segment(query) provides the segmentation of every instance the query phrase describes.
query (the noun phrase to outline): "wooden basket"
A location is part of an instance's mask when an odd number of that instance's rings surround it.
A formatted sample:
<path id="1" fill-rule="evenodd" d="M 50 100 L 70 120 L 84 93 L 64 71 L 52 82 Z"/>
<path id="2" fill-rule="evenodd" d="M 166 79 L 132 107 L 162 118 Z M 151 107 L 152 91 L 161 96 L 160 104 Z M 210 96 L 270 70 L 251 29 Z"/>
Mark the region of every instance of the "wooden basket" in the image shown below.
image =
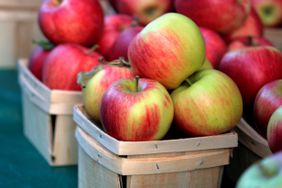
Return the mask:
<path id="1" fill-rule="evenodd" d="M 227 167 L 226 172 L 231 179 L 236 182 L 242 173 L 250 166 L 254 163 L 272 154 L 272 153 L 269 147 L 266 139 L 264 138 L 256 131 L 243 119 L 241 119 L 235 130 L 237 132 L 239 140 L 239 147 L 235 148 L 233 153 L 233 157 L 229 166 Z"/>
<path id="2" fill-rule="evenodd" d="M 18 64 L 19 74 L 19 81 L 22 92 L 24 127 L 24 134 L 44 157 L 51 166 L 71 165 L 77 163 L 77 143 L 74 135 L 76 126 L 72 119 L 72 111 L 73 105 L 82 101 L 81 92 L 77 92 L 54 90 L 49 89 L 37 79 L 33 75 L 27 68 L 27 60 L 20 60 Z"/>
<path id="3" fill-rule="evenodd" d="M 237 146 L 237 134 L 233 132 L 215 136 L 164 140 L 135 142 L 119 141 L 105 133 L 99 126 L 90 121 L 81 105 L 74 106 L 73 118 L 79 127 L 76 132 L 76 136 L 79 146 L 79 188 L 98 187 L 138 188 L 142 187 L 150 188 L 177 187 L 202 188 L 220 188 L 221 180 L 224 165 L 228 165 L 232 148 Z"/>
<path id="4" fill-rule="evenodd" d="M 18 58 L 28 58 L 34 46 L 32 43 L 32 39 L 42 39 L 44 38 L 38 26 L 37 21 L 37 14 L 39 6 L 40 6 L 41 0 L 0 0 L 0 39 L 1 43 L 0 48 L 0 54 L 1 58 L 0 63 L 0 68 L 15 68 Z"/>
<path id="5" fill-rule="evenodd" d="M 265 37 L 271 41 L 275 47 L 279 49 L 281 52 L 282 50 L 282 28 L 266 28 L 264 32 L 265 33 Z"/>

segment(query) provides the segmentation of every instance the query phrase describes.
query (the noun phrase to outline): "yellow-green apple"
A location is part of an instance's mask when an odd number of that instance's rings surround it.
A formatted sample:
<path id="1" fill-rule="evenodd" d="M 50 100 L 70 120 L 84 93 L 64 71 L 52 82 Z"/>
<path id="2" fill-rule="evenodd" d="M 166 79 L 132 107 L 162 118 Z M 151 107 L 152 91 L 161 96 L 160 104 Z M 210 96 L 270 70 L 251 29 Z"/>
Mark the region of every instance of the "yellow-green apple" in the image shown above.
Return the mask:
<path id="1" fill-rule="evenodd" d="M 267 138 L 268 144 L 272 152 L 276 153 L 274 152 L 282 151 L 282 113 L 282 105 L 280 105 L 280 107 L 275 110 L 271 116 L 267 127 Z"/>
<path id="2" fill-rule="evenodd" d="M 94 45 L 98 41 L 103 30 L 103 11 L 100 4 L 98 0 L 44 0 L 41 5 L 39 12 L 38 19 L 39 25 L 41 29 L 44 34 L 51 42 L 55 44 L 70 43 L 76 43 L 85 46 L 90 46 Z"/>
<path id="3" fill-rule="evenodd" d="M 39 41 L 35 43 L 37 43 L 37 46 L 33 49 L 31 54 L 29 58 L 28 65 L 29 70 L 32 72 L 35 77 L 41 81 L 42 79 L 43 65 L 46 58 L 54 46 L 50 43 L 47 41 Z"/>
<path id="4" fill-rule="evenodd" d="M 254 118 L 256 125 L 256 126 L 260 132 L 265 138 L 266 136 L 268 123 L 270 118 L 272 114 L 278 107 L 282 105 L 282 79 L 278 80 L 275 80 L 271 82 L 267 83 L 261 88 L 256 96 L 254 104 Z"/>
<path id="5" fill-rule="evenodd" d="M 114 60 L 120 58 L 118 57 L 122 57 L 126 60 L 128 60 L 128 48 L 130 44 L 134 38 L 143 28 L 142 26 L 131 26 L 133 27 L 129 27 L 123 30 L 117 38 L 112 46 L 111 50 L 109 54 L 109 60 Z"/>
<path id="6" fill-rule="evenodd" d="M 103 96 L 100 111 L 101 122 L 106 132 L 110 135 L 120 140 L 131 141 L 156 140 L 163 138 L 170 128 L 173 117 L 173 104 L 167 89 L 158 82 L 154 80 L 143 78 L 137 79 L 122 79 L 112 84 Z"/>
<path id="7" fill-rule="evenodd" d="M 264 28 L 260 19 L 257 14 L 255 10 L 251 9 L 251 11 L 248 16 L 244 23 L 241 26 L 230 33 L 226 34 L 224 37 L 225 40 L 229 43 L 237 39 L 238 38 L 258 37 L 263 37 L 263 30 Z"/>
<path id="8" fill-rule="evenodd" d="M 282 55 L 280 51 L 273 47 L 265 46 L 258 46 L 256 47 L 248 47 L 230 51 L 225 54 L 221 61 L 219 65 L 219 69 L 231 77 L 235 82 L 238 86 L 242 95 L 244 103 L 244 108 L 246 108 L 246 112 L 252 111 L 255 98 L 260 88 L 265 84 L 271 81 L 282 78 Z"/>
<path id="9" fill-rule="evenodd" d="M 225 74 L 215 69 L 210 69 L 197 72 L 187 79 L 180 87 L 173 91 L 171 95 L 174 106 L 174 121 L 177 126 L 191 136 L 197 136 L 214 135 L 223 133 L 229 131 L 236 126 L 240 119 L 243 111 L 243 104 L 240 92 L 234 81 Z"/>
<path id="10" fill-rule="evenodd" d="M 96 51 L 100 52 L 107 60 L 110 53 L 111 53 L 111 49 L 113 45 L 117 38 L 124 29 L 131 26 L 136 21 L 131 16 L 123 14 L 112 14 L 114 15 L 109 15 L 105 16 L 104 21 L 104 29 L 101 37 L 98 43 L 99 47 Z"/>
<path id="11" fill-rule="evenodd" d="M 246 169 L 240 177 L 239 180 L 236 185 L 236 188 L 280 188 L 282 184 L 282 152 L 279 152 L 262 159 L 256 163 L 252 164 L 249 168 Z"/>
<path id="12" fill-rule="evenodd" d="M 142 77 L 153 79 L 158 81 L 168 89 L 175 89 L 189 76 L 199 69 L 205 61 L 205 47 L 204 40 L 198 27 L 192 20 L 183 15 L 176 13 L 166 13 L 145 26 L 143 30 L 137 35 L 131 43 L 128 50 L 128 57 L 134 72 Z"/>
<path id="13" fill-rule="evenodd" d="M 270 27 L 277 26 L 282 23 L 282 1 L 280 0 L 251 0 L 252 4 L 260 18 L 264 26 Z"/>
<path id="14" fill-rule="evenodd" d="M 239 37 L 235 39 L 233 39 L 235 40 L 228 44 L 228 51 L 231 50 L 233 50 L 243 48 L 257 46 L 273 46 L 272 42 L 267 39 L 264 37 Z"/>
<path id="15" fill-rule="evenodd" d="M 218 65 L 221 59 L 227 50 L 227 46 L 221 36 L 216 32 L 212 30 L 202 27 L 200 27 L 200 30 L 203 36 L 205 42 L 206 52 L 206 56 L 208 60 L 212 63 L 213 68 L 217 68 Z"/>
<path id="16" fill-rule="evenodd" d="M 176 11 L 187 16 L 196 22 L 200 26 L 208 28 L 221 33 L 228 33 L 236 29 L 242 25 L 250 11 L 250 0 L 226 0 L 222 1 L 216 0 L 204 0 L 198 1 L 200 0 L 175 0 L 175 5 Z"/>
<path id="17" fill-rule="evenodd" d="M 129 0 L 121 0 L 117 1 L 117 8 L 118 12 L 130 15 L 136 17 L 141 24 L 145 25 L 149 23 L 153 20 L 167 12 L 171 10 L 172 6 L 172 4 L 171 0 L 133 0 L 135 1 Z"/>
<path id="18" fill-rule="evenodd" d="M 94 72 L 89 76 L 89 73 L 80 73 L 83 81 L 84 77 L 89 77 L 90 78 L 82 82 L 83 88 L 82 86 L 83 102 L 84 106 L 87 113 L 91 119 L 97 122 L 100 122 L 100 111 L 101 101 L 104 94 L 111 84 L 112 84 L 116 81 L 123 78 L 134 78 L 134 75 L 132 71 L 127 67 L 123 66 L 121 61 L 120 60 L 116 60 L 104 65 L 100 65 L 94 69 Z"/>
<path id="19" fill-rule="evenodd" d="M 81 90 L 81 86 L 76 83 L 78 73 L 84 71 L 89 71 L 96 67 L 96 66 L 101 64 L 99 60 L 100 54 L 94 51 L 94 49 L 89 49 L 84 47 L 77 44 L 73 44 L 69 43 L 70 44 L 62 44 L 55 47 L 49 54 L 46 59 L 44 63 L 43 70 L 43 83 L 51 89 L 66 90 Z"/>
<path id="20" fill-rule="evenodd" d="M 208 69 L 213 69 L 213 66 L 210 61 L 206 58 L 204 62 L 200 68 L 199 67 L 198 71 Z"/>

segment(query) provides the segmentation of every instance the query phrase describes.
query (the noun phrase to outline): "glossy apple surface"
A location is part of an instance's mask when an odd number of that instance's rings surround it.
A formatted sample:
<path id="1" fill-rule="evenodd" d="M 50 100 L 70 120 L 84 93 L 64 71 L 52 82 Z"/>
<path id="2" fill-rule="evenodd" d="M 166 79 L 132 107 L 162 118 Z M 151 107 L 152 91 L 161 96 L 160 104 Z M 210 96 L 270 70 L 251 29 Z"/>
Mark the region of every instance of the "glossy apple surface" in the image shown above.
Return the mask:
<path id="1" fill-rule="evenodd" d="M 138 81 L 135 79 L 123 79 L 116 82 L 107 90 L 102 99 L 100 115 L 102 124 L 107 133 L 119 140 L 143 141 L 146 140 L 155 140 L 163 138 L 169 129 L 173 118 L 173 106 L 172 101 L 168 92 L 159 82 L 149 79 L 142 78 Z"/>
<path id="2" fill-rule="evenodd" d="M 178 13 L 168 13 L 156 19 L 146 26 L 134 39 L 131 43 L 128 50 L 128 57 L 134 72 L 142 77 L 153 79 L 158 81 L 166 87 L 166 88 L 171 89 L 177 88 L 181 83 L 185 79 L 201 67 L 205 59 L 205 47 L 204 40 L 197 25 L 190 19 Z"/>
<path id="3" fill-rule="evenodd" d="M 267 127 L 267 140 L 271 151 L 275 153 L 275 152 L 282 151 L 282 113 L 282 105 L 281 103 L 280 107 L 275 110 L 271 116 Z"/>
<path id="4" fill-rule="evenodd" d="M 55 44 L 70 43 L 74 43 L 89 47 L 95 44 L 99 39 L 102 33 L 103 29 L 103 11 L 99 2 L 100 1 L 94 0 L 43 0 L 40 9 L 38 13 L 38 19 L 39 25 L 41 29 L 44 34 L 51 42 Z"/>
<path id="5" fill-rule="evenodd" d="M 242 98 L 239 90 L 234 81 L 223 73 L 217 70 L 210 69 L 197 72 L 188 79 L 189 83 L 185 83 L 172 92 L 171 96 L 174 104 L 174 121 L 178 127 L 180 127 L 187 134 L 193 136 L 200 136 L 221 134 L 230 130 L 236 126 L 240 119 L 242 114 L 243 108 Z"/>

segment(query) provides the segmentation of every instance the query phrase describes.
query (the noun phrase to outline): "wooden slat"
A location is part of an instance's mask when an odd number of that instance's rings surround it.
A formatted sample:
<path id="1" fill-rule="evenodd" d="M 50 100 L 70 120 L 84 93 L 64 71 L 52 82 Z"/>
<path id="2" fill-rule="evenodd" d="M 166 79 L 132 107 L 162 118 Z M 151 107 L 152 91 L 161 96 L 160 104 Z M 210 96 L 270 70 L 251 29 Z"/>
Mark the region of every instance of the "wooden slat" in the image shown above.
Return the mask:
<path id="1" fill-rule="evenodd" d="M 101 144 L 112 152 L 118 155 L 129 155 L 148 154 L 157 153 L 176 152 L 187 151 L 206 150 L 210 149 L 231 148 L 237 146 L 238 142 L 237 134 L 234 132 L 219 135 L 202 137 L 188 138 L 176 139 L 166 140 L 148 141 L 136 142 L 124 141 L 120 141 L 108 135 L 92 122 L 88 119 L 81 105 L 76 105 L 74 108 L 73 117 L 78 126 L 85 130 L 87 132 Z"/>
<path id="2" fill-rule="evenodd" d="M 270 40 L 274 45 L 276 47 L 282 51 L 282 29 L 280 28 L 265 28 L 264 34 L 266 38 Z"/>
<path id="3" fill-rule="evenodd" d="M 272 153 L 269 147 L 266 139 L 265 139 L 254 130 L 247 122 L 242 119 L 241 120 L 237 126 L 236 132 L 238 133 L 239 141 L 240 142 L 253 152 L 259 156 L 261 157 L 265 157 L 271 155 Z"/>
<path id="4" fill-rule="evenodd" d="M 38 8 L 40 5 L 42 0 L 0 0 L 0 7 L 3 8 L 10 8 L 27 9 L 38 9 Z"/>
<path id="5" fill-rule="evenodd" d="M 208 168 L 225 165 L 229 163 L 230 149 L 213 150 L 198 152 L 179 153 L 175 153 L 175 155 L 168 155 L 168 156 L 164 154 L 159 156 L 151 157 L 144 155 L 144 158 L 139 157 L 135 158 L 123 158 L 116 155 L 105 149 L 96 141 L 79 128 L 77 128 L 76 135 L 79 145 L 91 158 L 117 174 L 126 175 L 150 174 L 167 173 L 186 171 L 191 171 L 199 169 Z"/>

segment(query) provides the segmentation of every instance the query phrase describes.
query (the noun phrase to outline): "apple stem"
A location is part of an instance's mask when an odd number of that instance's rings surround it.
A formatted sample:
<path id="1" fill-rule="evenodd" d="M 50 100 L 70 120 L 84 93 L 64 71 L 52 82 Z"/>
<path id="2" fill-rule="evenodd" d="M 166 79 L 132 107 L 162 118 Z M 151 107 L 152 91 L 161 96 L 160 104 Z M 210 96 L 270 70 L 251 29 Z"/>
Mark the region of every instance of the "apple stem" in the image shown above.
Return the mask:
<path id="1" fill-rule="evenodd" d="M 87 53 L 90 55 L 92 53 L 98 48 L 100 47 L 98 46 L 100 45 L 96 44 L 94 45 L 89 49 Z"/>
<path id="2" fill-rule="evenodd" d="M 101 64 L 105 65 L 107 62 L 103 56 L 99 56 L 98 60 Z"/>
<path id="3" fill-rule="evenodd" d="M 269 178 L 277 174 L 278 173 L 278 169 L 277 169 L 273 171 L 271 170 L 272 171 L 268 170 L 268 169 L 265 165 L 260 162 L 259 161 L 258 166 L 264 176 Z"/>
<path id="4" fill-rule="evenodd" d="M 119 60 L 122 66 L 131 67 L 130 63 L 123 58 L 125 57 L 119 57 Z"/>
<path id="5" fill-rule="evenodd" d="M 140 76 L 138 75 L 135 76 L 136 86 L 136 92 L 140 91 L 139 90 L 139 82 Z"/>
<path id="6" fill-rule="evenodd" d="M 44 40 L 37 40 L 33 39 L 32 42 L 32 43 L 37 45 L 44 49 L 45 50 L 50 50 L 55 47 L 54 46 L 51 42 Z"/>
<path id="7" fill-rule="evenodd" d="M 185 82 L 190 86 L 192 85 L 192 83 L 188 78 L 184 80 L 186 81 Z"/>

